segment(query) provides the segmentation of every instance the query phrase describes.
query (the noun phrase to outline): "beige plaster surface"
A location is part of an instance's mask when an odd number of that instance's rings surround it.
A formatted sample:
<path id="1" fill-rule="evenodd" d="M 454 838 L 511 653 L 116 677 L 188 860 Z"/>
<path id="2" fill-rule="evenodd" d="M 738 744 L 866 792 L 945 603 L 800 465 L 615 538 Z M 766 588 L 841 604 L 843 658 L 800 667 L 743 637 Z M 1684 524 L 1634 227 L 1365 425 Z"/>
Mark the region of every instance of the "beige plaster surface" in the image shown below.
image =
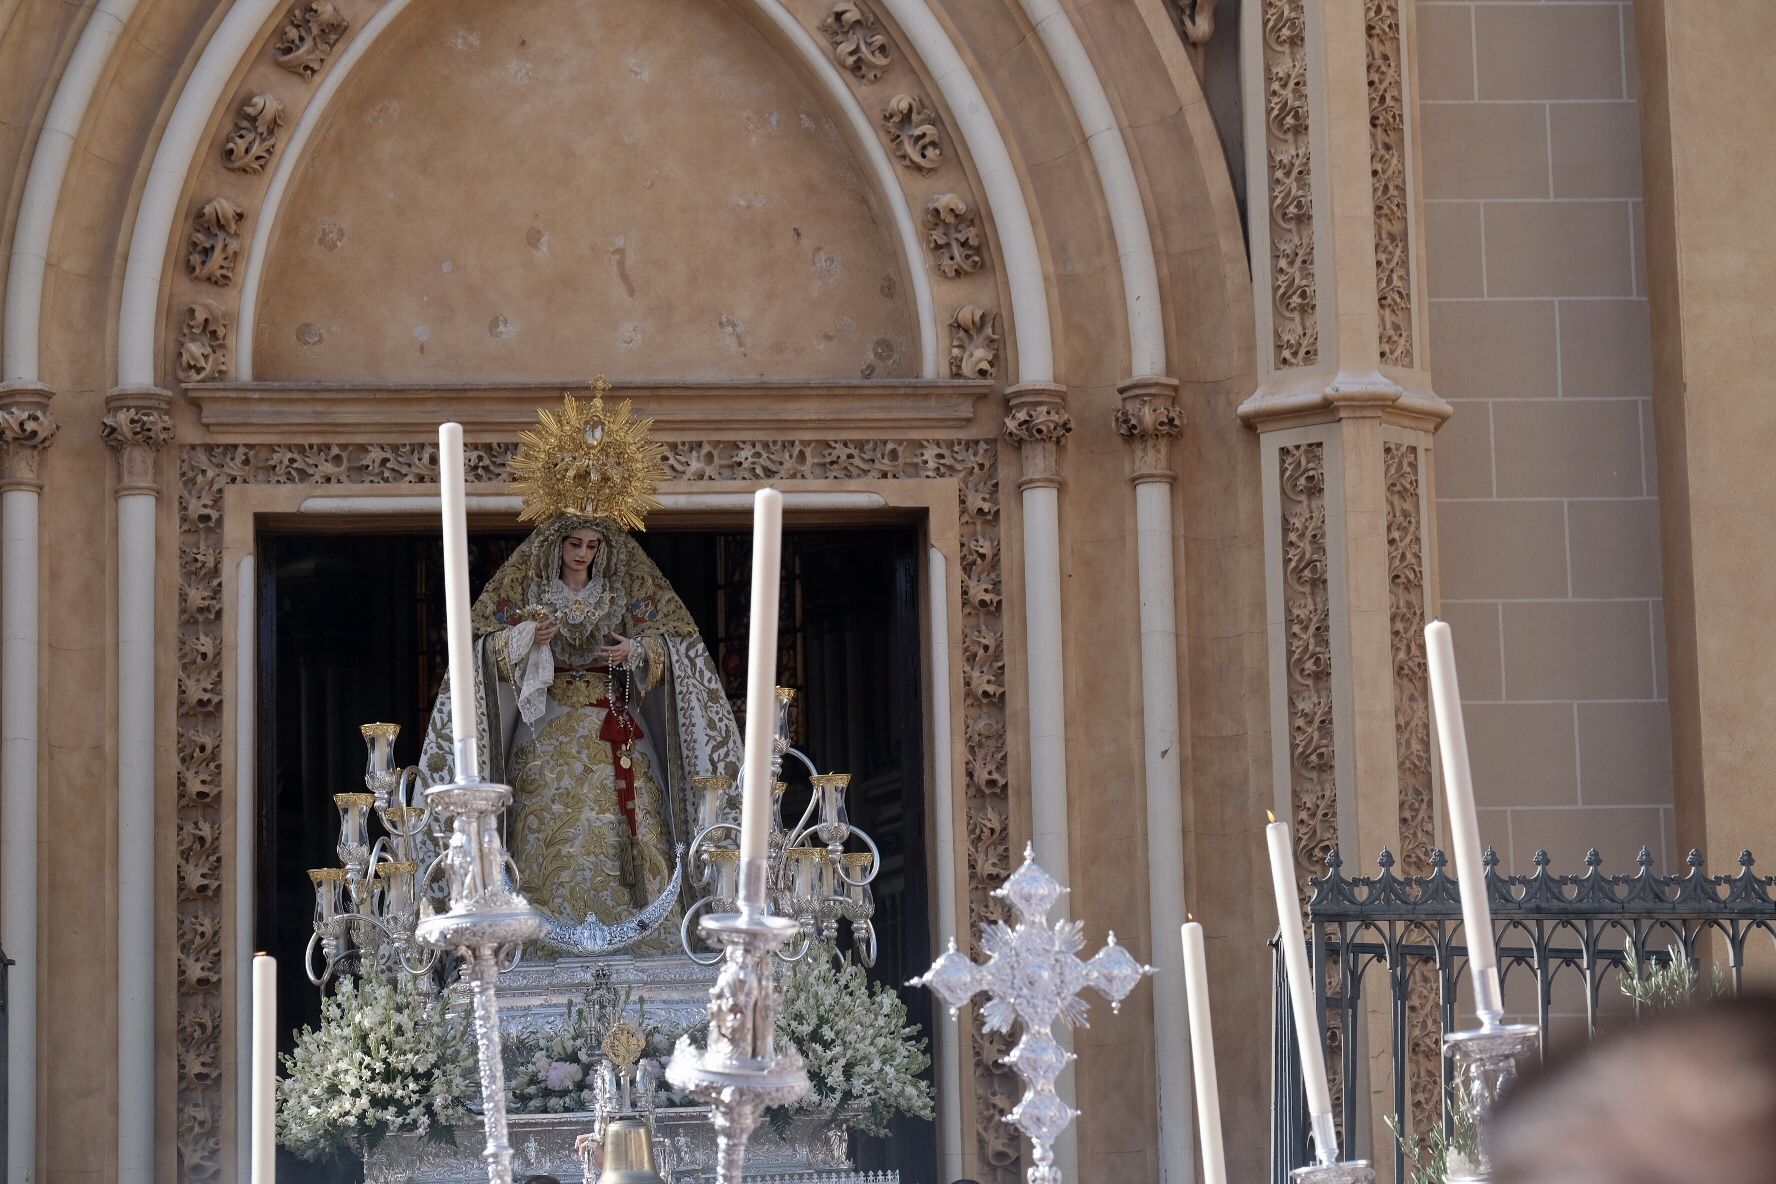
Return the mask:
<path id="1" fill-rule="evenodd" d="M 1670 663 L 1678 842 L 1704 848 L 1716 870 L 1728 870 L 1738 849 L 1776 850 L 1768 796 L 1776 686 L 1769 670 L 1769 623 L 1776 608 L 1765 547 L 1776 484 L 1763 455 L 1776 430 L 1776 411 L 1761 392 L 1772 344 L 1769 311 L 1775 293 L 1776 235 L 1746 200 L 1776 184 L 1776 168 L 1767 152 L 1747 149 L 1776 100 L 1776 85 L 1754 45 L 1776 33 L 1776 11 L 1753 0 L 1702 3 L 1650 0 L 1636 8 L 1646 118 L 1642 128 L 1647 198 L 1647 256 L 1653 315 L 1653 413 L 1656 427 Z"/>
<path id="2" fill-rule="evenodd" d="M 271 246 L 256 335 L 256 378 L 557 378 L 606 371 L 630 377 L 907 377 L 919 373 L 918 337 L 900 249 L 834 119 L 772 44 L 728 6 L 693 0 L 618 0 L 589 6 L 563 1 L 435 0 L 400 16 L 338 95 L 289 195 Z"/>

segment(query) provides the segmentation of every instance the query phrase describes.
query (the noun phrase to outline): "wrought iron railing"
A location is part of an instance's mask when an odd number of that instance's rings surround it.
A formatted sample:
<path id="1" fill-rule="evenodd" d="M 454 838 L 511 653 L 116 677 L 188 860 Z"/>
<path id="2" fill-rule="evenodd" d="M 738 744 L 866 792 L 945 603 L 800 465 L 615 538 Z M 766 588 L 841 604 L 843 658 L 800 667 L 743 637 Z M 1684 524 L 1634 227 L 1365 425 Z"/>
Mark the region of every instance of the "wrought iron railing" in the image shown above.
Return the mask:
<path id="1" fill-rule="evenodd" d="M 1319 1020 L 1340 1094 L 1340 1126 L 1359 1150 L 1369 1142 L 1365 1125 L 1372 1090 L 1362 1075 L 1366 1066 L 1383 1063 L 1365 1054 L 1365 1041 L 1385 1038 L 1392 1051 L 1391 1113 L 1409 1125 L 1445 1120 L 1450 1066 L 1441 1053 L 1441 1035 L 1473 1022 L 1456 1014 L 1457 993 L 1466 969 L 1459 890 L 1441 851 L 1432 852 L 1429 876 L 1399 876 L 1391 853 L 1383 849 L 1375 876 L 1345 877 L 1337 850 L 1329 854 L 1327 875 L 1311 879 L 1307 919 L 1312 964 L 1325 970 L 1315 975 Z M 1529 875 L 1500 875 L 1491 849 L 1484 859 L 1499 961 L 1510 1005 L 1523 991 L 1511 989 L 1513 975 L 1534 980 L 1533 1017 L 1540 1025 L 1545 1056 L 1556 980 L 1564 974 L 1581 978 L 1586 1033 L 1596 1034 L 1602 990 L 1613 975 L 1618 983 L 1631 956 L 1646 965 L 1669 962 L 1673 948 L 1694 966 L 1726 964 L 1725 985 L 1736 993 L 1742 984 L 1747 943 L 1758 932 L 1776 942 L 1776 878 L 1757 875 L 1750 851 L 1741 854 L 1737 874 L 1711 875 L 1698 852 L 1690 852 L 1685 874 L 1655 875 L 1652 855 L 1643 847 L 1634 874 L 1605 875 L 1598 851 L 1589 851 L 1583 875 L 1552 875 L 1546 851 L 1538 851 Z M 1286 1184 L 1288 1170 L 1310 1163 L 1309 1134 L 1283 969 L 1276 959 L 1273 1040 L 1273 1182 Z M 1395 1180 L 1406 1180 L 1405 1150 L 1397 1144 L 1372 1149 L 1377 1159 L 1393 1162 Z M 1364 989 L 1372 973 L 1378 975 L 1388 994 L 1370 1017 Z"/>
<path id="2" fill-rule="evenodd" d="M 9 1141 L 9 1083 L 10 1073 L 4 1066 L 10 1066 L 9 1035 L 10 1029 L 9 1006 L 9 970 L 15 963 L 0 947 L 0 1161 L 4 1161 Z"/>

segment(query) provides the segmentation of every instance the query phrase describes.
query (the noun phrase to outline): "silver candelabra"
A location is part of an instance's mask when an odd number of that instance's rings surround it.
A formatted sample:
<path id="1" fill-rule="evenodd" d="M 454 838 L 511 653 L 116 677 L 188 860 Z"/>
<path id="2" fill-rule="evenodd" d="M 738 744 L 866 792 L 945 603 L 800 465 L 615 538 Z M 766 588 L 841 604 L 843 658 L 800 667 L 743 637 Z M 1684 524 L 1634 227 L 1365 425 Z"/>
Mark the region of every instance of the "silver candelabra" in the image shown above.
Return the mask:
<path id="1" fill-rule="evenodd" d="M 859 960 L 873 967 L 877 954 L 872 883 L 881 869 L 880 849 L 869 834 L 851 822 L 845 803 L 850 774 L 820 772 L 807 756 L 790 746 L 790 713 L 795 693 L 792 688 L 776 687 L 776 729 L 772 745 L 773 818 L 767 874 L 770 913 L 795 923 L 789 939 L 775 947 L 776 956 L 793 962 L 806 954 L 816 941 L 835 942 L 841 920 L 849 924 Z M 740 828 L 731 811 L 733 779 L 705 776 L 690 779 L 699 796 L 699 828 L 689 854 L 705 894 L 686 910 L 681 926 L 681 943 L 687 955 L 703 965 L 714 965 L 726 956 L 722 948 L 709 952 L 692 941 L 696 917 L 737 913 L 740 870 L 738 842 Z M 785 758 L 793 756 L 809 770 L 813 793 L 794 827 L 785 827 L 781 808 L 786 785 L 780 778 Z M 853 838 L 868 850 L 845 850 Z"/>
<path id="2" fill-rule="evenodd" d="M 314 931 L 305 951 L 304 968 L 312 984 L 323 986 L 341 967 L 355 960 L 361 969 L 393 973 L 397 968 L 413 976 L 429 973 L 437 961 L 437 951 L 422 947 L 415 936 L 425 880 L 419 869 L 430 843 L 431 808 L 412 801 L 417 768 L 398 769 L 391 756 L 400 726 L 390 723 L 369 723 L 360 727 L 368 750 L 364 792 L 339 793 L 333 796 L 341 818 L 336 850 L 342 867 L 309 869 L 315 895 Z M 369 836 L 372 811 L 386 832 L 372 843 Z"/>
<path id="3" fill-rule="evenodd" d="M 485 1158 L 490 1184 L 512 1184 L 511 1149 L 507 1136 L 506 1093 L 496 985 L 502 961 L 543 931 L 543 922 L 507 875 L 508 859 L 500 834 L 499 819 L 512 795 L 509 786 L 467 779 L 466 770 L 478 769 L 477 741 L 473 737 L 455 739 L 456 781 L 426 790 L 427 807 L 442 820 L 449 839 L 434 865 L 442 868 L 448 890 L 448 911 L 419 920 L 416 932 L 419 942 L 435 950 L 456 952 L 468 965 L 479 1061 L 485 1131 Z"/>

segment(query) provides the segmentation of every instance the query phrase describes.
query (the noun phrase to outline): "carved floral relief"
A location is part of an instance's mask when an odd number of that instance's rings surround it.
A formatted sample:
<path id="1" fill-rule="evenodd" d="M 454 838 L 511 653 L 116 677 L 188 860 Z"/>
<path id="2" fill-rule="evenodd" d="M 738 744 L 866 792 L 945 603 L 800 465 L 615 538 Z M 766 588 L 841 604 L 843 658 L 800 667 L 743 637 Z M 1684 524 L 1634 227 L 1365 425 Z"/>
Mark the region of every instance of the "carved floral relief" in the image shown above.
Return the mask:
<path id="1" fill-rule="evenodd" d="M 278 143 L 278 137 L 287 121 L 283 104 L 273 96 L 264 93 L 254 95 L 242 103 L 230 134 L 224 142 L 221 153 L 223 166 L 228 170 L 257 175 L 266 168 Z"/>
<path id="2" fill-rule="evenodd" d="M 983 265 L 983 239 L 975 212 L 965 199 L 953 193 L 945 193 L 932 198 L 925 208 L 923 219 L 926 232 L 926 243 L 931 254 L 933 265 L 944 278 L 955 278 L 977 272 Z"/>
<path id="3" fill-rule="evenodd" d="M 982 379 L 991 378 L 997 370 L 999 339 L 996 313 L 981 306 L 969 304 L 957 308 L 950 319 L 951 336 L 950 373 L 952 377 Z"/>
<path id="4" fill-rule="evenodd" d="M 1270 234 L 1274 364 L 1280 368 L 1315 364 L 1319 356 L 1313 234 L 1312 166 L 1309 142 L 1309 111 L 1304 0 L 1262 0 L 1263 57 L 1266 123 L 1266 149 Z"/>
<path id="5" fill-rule="evenodd" d="M 241 232 L 246 216 L 241 207 L 226 197 L 216 197 L 201 207 L 195 217 L 193 230 L 188 241 L 187 267 L 192 278 L 223 287 L 232 284 L 243 246 Z"/>
<path id="6" fill-rule="evenodd" d="M 941 137 L 935 112 L 923 99 L 907 94 L 899 94 L 889 99 L 882 108 L 882 121 L 892 151 L 903 164 L 925 174 L 935 171 L 942 161 Z"/>
<path id="7" fill-rule="evenodd" d="M 1287 722 L 1293 809 L 1293 833 L 1299 881 L 1324 872 L 1326 855 L 1337 845 L 1337 809 L 1334 759 L 1334 720 L 1324 444 L 1311 442 L 1280 448 Z"/>
<path id="8" fill-rule="evenodd" d="M 181 382 L 194 383 L 222 378 L 227 374 L 229 325 L 227 316 L 217 303 L 205 300 L 193 303 L 188 308 L 179 333 L 176 372 Z"/>
<path id="9" fill-rule="evenodd" d="M 874 14 L 858 0 L 839 0 L 819 26 L 832 45 L 835 61 L 865 84 L 877 81 L 891 63 L 892 55 L 886 36 L 879 31 L 879 24 Z"/>
<path id="10" fill-rule="evenodd" d="M 436 481 L 436 452 L 429 444 L 192 445 L 180 449 L 177 747 L 177 928 L 180 953 L 177 980 L 177 1140 L 181 1180 L 211 1181 L 222 1177 L 221 1132 L 224 1107 L 218 1066 L 224 1063 L 221 986 L 223 980 L 222 897 L 226 880 L 221 825 L 223 694 L 222 544 L 224 490 L 234 484 L 427 484 Z M 968 941 L 977 941 L 981 924 L 998 916 L 999 902 L 989 895 L 1011 872 L 1004 634 L 999 519 L 998 441 L 991 439 L 675 442 L 667 445 L 666 468 L 672 478 L 690 481 L 761 479 L 909 480 L 946 478 L 958 481 L 963 695 L 962 725 L 967 743 L 965 786 Z M 1003 1037 L 974 1039 L 975 1132 L 992 1179 L 1014 1179 L 1020 1152 L 1015 1129 L 999 1121 L 1016 1099 L 1020 1084 L 996 1059 L 1009 1049 Z M 464 452 L 469 481 L 509 481 L 515 444 L 470 445 Z"/>
<path id="11" fill-rule="evenodd" d="M 279 31 L 274 46 L 274 61 L 280 66 L 307 79 L 312 79 L 324 65 L 348 27 L 348 20 L 335 5 L 324 0 L 296 4 L 290 11 Z"/>
<path id="12" fill-rule="evenodd" d="M 1383 363 L 1405 367 L 1414 364 L 1413 321 L 1405 160 L 1406 140 L 1399 0 L 1365 0 L 1368 100 L 1370 117 L 1371 169 L 1375 226 L 1380 359 Z"/>

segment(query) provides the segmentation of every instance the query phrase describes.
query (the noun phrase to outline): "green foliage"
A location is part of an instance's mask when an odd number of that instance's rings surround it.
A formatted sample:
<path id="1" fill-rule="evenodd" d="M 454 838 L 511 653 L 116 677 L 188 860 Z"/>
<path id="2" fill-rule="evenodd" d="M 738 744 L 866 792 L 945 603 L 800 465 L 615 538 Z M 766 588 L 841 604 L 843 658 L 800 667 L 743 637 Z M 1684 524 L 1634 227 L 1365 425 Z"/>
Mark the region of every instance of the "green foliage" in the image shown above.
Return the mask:
<path id="1" fill-rule="evenodd" d="M 1698 966 L 1684 953 L 1680 944 L 1672 942 L 1663 958 L 1655 954 L 1643 961 L 1635 943 L 1631 941 L 1625 946 L 1620 985 L 1623 994 L 1633 1002 L 1638 1010 L 1663 1011 L 1686 1003 L 1697 997 L 1702 985 Z M 1729 991 L 1719 966 L 1711 966 L 1706 998 L 1723 997 Z"/>

